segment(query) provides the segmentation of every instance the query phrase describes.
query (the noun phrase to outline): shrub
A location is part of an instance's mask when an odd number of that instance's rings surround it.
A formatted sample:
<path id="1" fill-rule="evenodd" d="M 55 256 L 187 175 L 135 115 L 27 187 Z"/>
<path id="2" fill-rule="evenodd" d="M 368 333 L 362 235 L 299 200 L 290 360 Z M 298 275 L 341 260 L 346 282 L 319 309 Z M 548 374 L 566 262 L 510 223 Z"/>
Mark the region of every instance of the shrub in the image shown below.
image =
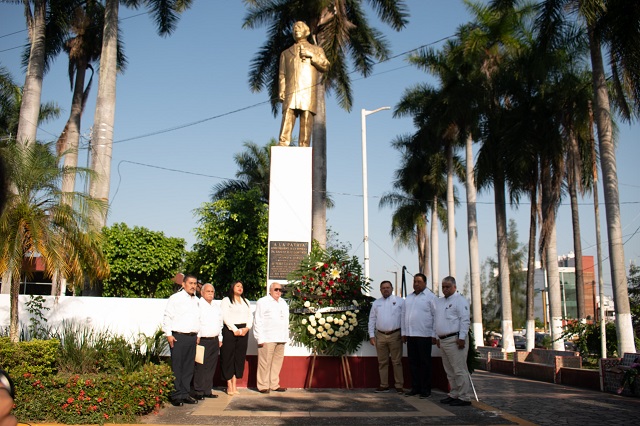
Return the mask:
<path id="1" fill-rule="evenodd" d="M 41 377 L 51 375 L 56 372 L 56 361 L 57 353 L 60 342 L 56 339 L 48 340 L 35 340 L 12 343 L 8 337 L 0 337 L 0 366 L 8 372 L 12 377 L 21 376 L 24 374 L 33 374 Z"/>
<path id="2" fill-rule="evenodd" d="M 107 373 L 46 376 L 40 377 L 27 373 L 21 376 L 15 377 L 17 406 L 14 413 L 21 422 L 57 422 L 67 424 L 101 424 L 105 422 L 136 422 L 139 416 L 155 412 L 166 402 L 173 385 L 173 377 L 170 367 L 165 364 L 144 366 L 140 371 L 121 375 Z"/>

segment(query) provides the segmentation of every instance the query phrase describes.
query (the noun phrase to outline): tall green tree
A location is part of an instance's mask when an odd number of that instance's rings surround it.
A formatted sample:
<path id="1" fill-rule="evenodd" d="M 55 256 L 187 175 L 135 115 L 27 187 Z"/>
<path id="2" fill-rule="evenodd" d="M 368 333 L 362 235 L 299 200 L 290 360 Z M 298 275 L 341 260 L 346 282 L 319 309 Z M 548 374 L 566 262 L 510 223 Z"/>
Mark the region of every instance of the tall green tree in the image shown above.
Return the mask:
<path id="1" fill-rule="evenodd" d="M 185 271 L 195 273 L 202 281 L 214 284 L 218 294 L 225 294 L 232 282 L 238 280 L 243 282 L 246 296 L 251 299 L 262 297 L 266 292 L 268 224 L 268 207 L 262 200 L 262 195 L 259 189 L 255 188 L 245 192 L 232 193 L 226 198 L 204 204 L 195 211 L 198 217 L 198 226 L 195 230 L 197 240 L 187 260 Z"/>
<path id="2" fill-rule="evenodd" d="M 72 16 L 69 23 L 68 33 L 56 44 L 61 44 L 62 48 L 68 55 L 68 70 L 70 85 L 73 92 L 70 114 L 64 129 L 57 142 L 58 153 L 65 152 L 64 159 L 64 165 L 68 167 L 76 167 L 78 160 L 78 150 L 80 138 L 81 121 L 85 106 L 92 84 L 94 73 L 94 64 L 100 59 L 105 14 L 103 5 L 96 0 L 90 0 L 76 4 L 71 11 Z M 75 185 L 75 176 L 69 176 L 62 184 L 63 192 L 73 192 Z M 118 69 L 121 73 L 126 65 L 122 46 L 118 43 Z M 59 50 L 60 46 L 54 46 L 53 50 L 56 54 Z M 92 72 L 87 83 L 87 71 Z M 48 53 L 47 61 L 53 59 Z"/>
<path id="3" fill-rule="evenodd" d="M 38 143 L 25 146 L 12 142 L 1 147 L 0 155 L 5 159 L 9 183 L 14 189 L 9 195 L 8 203 L 0 219 L 0 274 L 11 273 L 10 285 L 10 336 L 13 343 L 19 340 L 18 296 L 20 279 L 23 274 L 23 261 L 40 255 L 45 264 L 45 273 L 54 278 L 54 285 L 59 285 L 60 274 L 78 283 L 88 279 L 104 279 L 108 274 L 108 265 L 101 249 L 102 235 L 96 231 L 91 221 L 94 210 L 102 210 L 106 208 L 104 204 L 82 193 L 73 193 L 64 195 L 72 202 L 64 202 L 60 186 L 62 180 L 67 173 L 87 173 L 89 171 L 59 167 L 59 158 L 51 152 L 52 146 Z"/>
<path id="4" fill-rule="evenodd" d="M 91 150 L 92 154 L 92 162 L 91 167 L 95 172 L 97 177 L 90 181 L 90 193 L 92 197 L 107 202 L 110 188 L 110 176 L 115 118 L 116 96 L 116 76 L 118 68 L 118 36 L 119 32 L 118 19 L 120 0 L 105 0 L 105 10 L 104 27 L 102 31 L 102 44 L 100 60 L 100 72 L 95 114 L 94 118 Z M 143 6 L 149 9 L 160 35 L 170 35 L 175 29 L 179 18 L 179 14 L 191 6 L 193 0 L 122 0 L 123 5 L 134 8 Z M 95 222 L 101 229 L 106 223 L 106 211 L 103 216 L 95 218 Z"/>
<path id="5" fill-rule="evenodd" d="M 124 223 L 117 223 L 103 229 L 104 240 L 103 251 L 109 263 L 110 271 L 110 277 L 103 281 L 103 295 L 115 297 L 143 297 L 162 298 L 170 296 L 173 292 L 174 283 L 172 279 L 182 266 L 186 255 L 185 239 L 168 237 L 161 232 L 153 231 L 143 227 L 129 227 Z"/>
<path id="6" fill-rule="evenodd" d="M 314 119 L 313 142 L 313 161 L 312 238 L 325 248 L 326 242 L 326 173 L 326 143 L 327 137 L 325 95 L 326 90 L 334 90 L 341 108 L 350 111 L 353 101 L 351 87 L 350 66 L 365 77 L 370 74 L 376 61 L 385 60 L 389 55 L 389 49 L 381 32 L 370 25 L 365 13 L 362 0 L 246 0 L 248 11 L 243 26 L 247 28 L 268 27 L 267 40 L 254 59 L 249 75 L 251 89 L 257 92 L 267 88 L 274 116 L 279 112 L 278 81 L 278 62 L 280 53 L 294 43 L 291 34 L 293 22 L 305 21 L 310 29 L 311 42 L 323 48 L 331 66 L 317 87 L 318 111 Z M 399 32 L 407 23 L 408 13 L 404 0 L 368 0 L 381 21 Z"/>
<path id="7" fill-rule="evenodd" d="M 640 33 L 640 3 L 621 0 L 544 0 L 538 20 L 543 37 L 553 32 L 554 27 L 563 25 L 566 19 L 571 19 L 576 15 L 581 20 L 588 34 L 594 96 L 594 117 L 596 123 L 602 172 L 609 247 L 609 255 L 616 315 L 618 346 L 621 352 L 635 352 L 624 257 L 615 148 L 612 119 L 612 103 L 625 119 L 640 114 Z M 604 48 L 609 55 L 611 75 L 607 76 L 602 52 Z M 608 77 L 611 77 L 612 84 L 608 85 Z M 611 93 L 609 87 L 615 89 Z"/>

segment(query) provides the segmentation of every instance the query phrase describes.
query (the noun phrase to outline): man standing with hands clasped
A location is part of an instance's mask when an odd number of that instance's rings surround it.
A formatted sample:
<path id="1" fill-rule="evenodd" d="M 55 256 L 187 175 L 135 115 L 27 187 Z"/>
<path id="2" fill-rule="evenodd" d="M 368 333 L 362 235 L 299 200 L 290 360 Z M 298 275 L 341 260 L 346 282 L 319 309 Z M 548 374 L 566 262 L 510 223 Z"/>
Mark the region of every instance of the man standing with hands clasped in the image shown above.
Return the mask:
<path id="1" fill-rule="evenodd" d="M 447 397 L 441 400 L 441 403 L 453 406 L 471 406 L 471 383 L 467 363 L 467 357 L 469 346 L 468 332 L 470 324 L 470 315 L 468 302 L 461 294 L 456 291 L 456 283 L 455 278 L 448 276 L 443 279 L 441 287 L 444 296 L 436 301 L 435 331 L 438 338 L 437 344 L 442 353 L 442 361 L 451 389 Z"/>
<path id="2" fill-rule="evenodd" d="M 432 345 L 436 343 L 433 326 L 434 321 L 436 296 L 430 291 L 426 289 L 426 276 L 420 272 L 414 275 L 413 286 L 414 292 L 408 295 L 404 302 L 401 327 L 402 340 L 407 343 L 408 356 L 410 365 L 412 388 L 404 396 L 413 396 L 419 394 L 421 399 L 425 399 L 431 397 L 431 359 Z"/>
<path id="3" fill-rule="evenodd" d="M 289 309 L 285 300 L 281 298 L 283 289 L 280 283 L 275 282 L 270 285 L 269 294 L 257 301 L 253 325 L 254 336 L 257 342 L 258 352 L 257 386 L 260 393 L 268 394 L 270 391 L 283 392 L 287 389 L 280 386 L 279 377 L 284 358 L 285 345 L 289 339 Z"/>
<path id="4" fill-rule="evenodd" d="M 194 275 L 185 275 L 183 281 L 181 290 L 170 296 L 164 314 L 162 327 L 170 347 L 173 373 L 175 377 L 174 390 L 171 396 L 171 403 L 175 406 L 181 406 L 185 404 L 197 404 L 197 400 L 189 395 L 191 383 L 194 371 L 194 362 L 196 350 L 197 336 L 200 326 L 199 300 L 195 295 L 197 279 Z"/>
<path id="5" fill-rule="evenodd" d="M 216 398 L 219 396 L 212 393 L 213 379 L 219 356 L 219 349 L 222 344 L 220 336 L 223 325 L 221 310 L 218 305 L 212 302 L 215 295 L 215 290 L 212 284 L 207 283 L 202 286 L 201 291 L 202 297 L 199 302 L 200 314 L 200 328 L 198 334 L 198 344 L 204 347 L 204 358 L 202 364 L 196 363 L 194 374 L 194 384 L 195 398 L 199 400 L 206 398 Z"/>
<path id="6" fill-rule="evenodd" d="M 402 363 L 403 347 L 400 328 L 402 315 L 403 299 L 392 294 L 393 288 L 390 281 L 381 281 L 380 288 L 382 297 L 373 302 L 370 312 L 368 327 L 370 342 L 376 348 L 380 378 L 380 385 L 374 392 L 389 392 L 389 381 L 388 376 L 389 356 L 391 356 L 395 383 L 395 388 L 398 393 L 403 393 L 403 371 Z"/>

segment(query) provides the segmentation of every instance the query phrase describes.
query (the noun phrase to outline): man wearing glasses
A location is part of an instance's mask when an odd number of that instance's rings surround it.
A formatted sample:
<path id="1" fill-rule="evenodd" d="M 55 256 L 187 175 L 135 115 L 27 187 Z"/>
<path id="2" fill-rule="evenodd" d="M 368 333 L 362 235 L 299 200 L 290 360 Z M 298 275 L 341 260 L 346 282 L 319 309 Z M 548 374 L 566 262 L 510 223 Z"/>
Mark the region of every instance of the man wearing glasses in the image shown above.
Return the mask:
<path id="1" fill-rule="evenodd" d="M 280 283 L 274 282 L 270 286 L 268 295 L 257 301 L 253 326 L 254 337 L 257 341 L 258 354 L 257 386 L 260 393 L 268 394 L 270 391 L 283 392 L 287 389 L 280 386 L 279 377 L 284 358 L 284 349 L 289 337 L 289 308 L 285 300 L 281 298 L 283 289 Z"/>

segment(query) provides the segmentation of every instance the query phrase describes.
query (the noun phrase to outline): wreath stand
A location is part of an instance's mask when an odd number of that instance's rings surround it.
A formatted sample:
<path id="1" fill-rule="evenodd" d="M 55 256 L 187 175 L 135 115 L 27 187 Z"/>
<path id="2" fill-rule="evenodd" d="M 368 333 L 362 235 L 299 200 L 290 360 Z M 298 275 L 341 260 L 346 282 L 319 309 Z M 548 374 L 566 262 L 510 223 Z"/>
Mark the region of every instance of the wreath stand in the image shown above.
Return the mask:
<path id="1" fill-rule="evenodd" d="M 341 369 L 345 384 L 347 389 L 354 389 L 353 382 L 350 367 L 348 360 L 347 355 L 341 355 Z M 311 389 L 315 367 L 315 364 L 317 356 L 317 352 L 314 350 L 311 363 L 311 368 L 306 381 L 305 385 L 305 389 Z"/>

